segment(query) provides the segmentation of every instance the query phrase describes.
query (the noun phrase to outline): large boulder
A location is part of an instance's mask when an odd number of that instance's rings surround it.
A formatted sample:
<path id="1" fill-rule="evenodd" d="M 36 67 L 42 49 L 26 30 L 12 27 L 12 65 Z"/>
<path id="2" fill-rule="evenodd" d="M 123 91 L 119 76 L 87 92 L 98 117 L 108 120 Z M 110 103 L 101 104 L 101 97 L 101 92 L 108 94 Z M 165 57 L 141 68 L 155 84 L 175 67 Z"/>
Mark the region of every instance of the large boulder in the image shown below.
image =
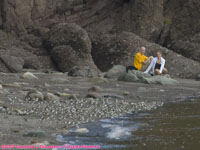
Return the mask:
<path id="1" fill-rule="evenodd" d="M 108 71 L 105 75 L 104 77 L 107 78 L 113 79 L 117 79 L 120 75 L 126 71 L 126 67 L 121 65 L 117 65 L 115 66 Z"/>
<path id="2" fill-rule="evenodd" d="M 74 67 L 74 66 L 78 66 L 81 65 L 81 61 L 77 61 L 79 60 L 79 55 L 78 57 L 76 53 L 71 46 L 67 45 L 62 45 L 60 46 L 54 47 L 51 52 L 51 56 L 52 60 L 56 63 L 57 68 L 61 71 L 65 72 L 70 71 L 70 69 Z"/>
<path id="3" fill-rule="evenodd" d="M 179 82 L 175 80 L 164 76 L 152 76 L 139 71 L 130 71 L 127 73 L 125 73 L 121 75 L 118 79 L 119 81 L 132 82 L 137 82 L 149 84 L 153 84 L 168 85 L 177 85 L 178 83 Z"/>
<path id="4" fill-rule="evenodd" d="M 184 57 L 172 51 L 157 44 L 152 43 L 142 39 L 138 36 L 133 33 L 127 32 L 122 32 L 122 33 L 106 36 L 108 38 L 104 38 L 105 36 L 106 35 L 99 36 L 92 39 L 93 43 L 92 56 L 93 54 L 94 61 L 98 68 L 102 71 L 107 71 L 113 67 L 115 65 L 121 65 L 128 66 L 133 64 L 134 57 L 141 47 L 144 46 L 147 48 L 146 55 L 149 56 L 155 56 L 157 51 L 160 51 L 163 55 L 163 56 L 166 60 L 166 66 L 165 66 L 168 70 L 170 75 L 173 77 L 191 78 L 195 78 L 197 74 L 199 74 L 200 72 L 199 63 L 190 59 Z M 106 40 L 101 40 L 104 39 Z"/>
<path id="5" fill-rule="evenodd" d="M 116 34 L 111 34 L 99 35 L 97 34 L 91 38 L 92 42 L 92 56 L 96 65 L 101 71 L 106 72 L 110 69 L 115 65 L 119 65 L 120 64 L 127 66 L 130 62 L 128 62 L 131 50 L 130 50 L 128 41 L 123 40 L 119 34 L 115 35 Z"/>
<path id="6" fill-rule="evenodd" d="M 98 71 L 94 69 L 90 68 L 92 67 L 87 66 L 81 67 L 76 66 L 72 68 L 68 74 L 69 76 L 76 77 L 89 77 L 89 78 L 93 77 L 97 77 L 98 75 Z"/>
<path id="7" fill-rule="evenodd" d="M 19 38 L 14 36 L 10 33 L 7 33 L 0 30 L 0 57 L 1 55 L 0 62 L 0 71 L 5 72 L 18 72 L 22 71 L 23 68 L 38 69 L 54 69 L 54 67 L 49 55 L 47 51 L 43 48 L 42 47 L 42 42 L 41 38 L 33 36 L 34 35 L 26 35 L 22 36 Z"/>
<path id="8" fill-rule="evenodd" d="M 198 76 L 197 74 L 196 80 L 199 81 L 200 81 L 200 73 Z"/>
<path id="9" fill-rule="evenodd" d="M 29 52 L 28 47 L 27 47 L 19 42 L 20 43 L 15 43 L 11 45 L 7 45 L 3 47 L 0 47 L 0 71 L 5 72 L 20 72 L 24 69 L 22 68 L 35 69 L 39 69 L 37 70 L 44 69 L 54 69 L 54 66 L 49 56 L 39 56 L 31 52 Z"/>
<path id="10" fill-rule="evenodd" d="M 9 70 L 9 71 L 14 73 L 21 72 L 23 69 L 24 64 L 24 60 L 22 58 L 8 55 L 2 55 L 1 54 L 0 59 L 5 65 Z"/>
<path id="11" fill-rule="evenodd" d="M 74 66 L 89 66 L 93 68 L 97 68 L 96 67 L 93 62 L 93 60 L 91 54 L 91 42 L 86 31 L 82 28 L 76 24 L 72 23 L 62 23 L 55 26 L 49 31 L 45 37 L 44 42 L 45 47 L 48 49 L 51 55 L 53 60 L 57 66 L 60 71 L 66 72 L 70 71 Z"/>

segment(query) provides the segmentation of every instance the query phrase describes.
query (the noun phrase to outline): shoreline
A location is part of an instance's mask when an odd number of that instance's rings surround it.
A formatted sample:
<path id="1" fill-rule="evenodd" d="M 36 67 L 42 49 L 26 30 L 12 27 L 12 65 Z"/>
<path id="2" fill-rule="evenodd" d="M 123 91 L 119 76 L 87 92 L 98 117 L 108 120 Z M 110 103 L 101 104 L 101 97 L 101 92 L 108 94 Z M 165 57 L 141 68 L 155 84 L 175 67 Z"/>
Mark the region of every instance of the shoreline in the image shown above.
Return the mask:
<path id="1" fill-rule="evenodd" d="M 155 108 L 163 103 L 175 101 L 194 96 L 200 96 L 200 82 L 198 81 L 186 79 L 177 79 L 181 83 L 176 86 L 172 86 L 152 85 L 148 84 L 123 82 L 99 78 L 92 81 L 88 78 L 70 77 L 63 73 L 49 73 L 33 72 L 39 79 L 26 79 L 22 78 L 22 74 L 1 74 L 1 81 L 4 88 L 0 90 L 1 94 L 0 107 L 5 108 L 0 110 L 1 115 L 0 116 L 1 123 L 0 138 L 1 144 L 8 145 L 12 144 L 17 145 L 30 145 L 40 143 L 46 143 L 46 145 L 61 145 L 64 143 L 57 142 L 54 137 L 62 133 L 67 133 L 69 129 L 81 123 L 85 123 L 89 121 L 107 118 L 110 118 L 125 114 L 129 112 L 140 110 L 146 110 Z M 48 93 L 54 94 L 55 98 L 60 98 L 56 100 L 51 99 L 38 101 L 24 99 L 30 90 L 36 90 L 40 92 L 45 96 Z M 102 90 L 96 91 L 88 91 L 91 87 L 97 86 Z M 97 98 L 86 98 L 88 94 Z M 125 98 L 116 100 L 117 96 L 119 98 Z"/>

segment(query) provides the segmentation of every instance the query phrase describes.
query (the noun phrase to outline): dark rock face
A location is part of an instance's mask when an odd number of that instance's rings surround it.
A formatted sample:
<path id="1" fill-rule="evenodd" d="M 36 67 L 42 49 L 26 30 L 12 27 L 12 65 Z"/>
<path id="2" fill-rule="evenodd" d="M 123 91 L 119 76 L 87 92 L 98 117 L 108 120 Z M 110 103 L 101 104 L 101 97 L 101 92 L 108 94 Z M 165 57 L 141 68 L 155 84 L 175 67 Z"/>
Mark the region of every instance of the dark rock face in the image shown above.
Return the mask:
<path id="1" fill-rule="evenodd" d="M 133 0 L 129 2 L 129 6 L 126 13 L 121 13 L 124 14 L 121 19 L 126 20 L 130 22 L 123 23 L 119 23 L 122 27 L 124 32 L 125 31 L 132 32 L 148 40 L 152 41 L 156 41 L 159 36 L 162 29 L 164 25 L 163 19 L 164 19 L 163 11 L 164 9 L 164 4 L 163 0 Z M 126 7 L 125 5 L 123 6 Z M 124 9 L 125 12 L 125 8 Z"/>
<path id="2" fill-rule="evenodd" d="M 181 53 L 183 56 L 188 57 L 197 61 L 199 61 L 200 57 L 200 34 L 196 34 L 196 35 L 188 40 L 182 41 L 184 40 L 179 40 L 174 44 L 172 48 L 176 50 L 178 52 L 176 53 Z"/>
<path id="3" fill-rule="evenodd" d="M 198 73 L 200 72 L 199 63 L 190 59 L 188 59 L 161 46 L 157 44 L 151 43 L 147 41 L 142 39 L 138 36 L 132 33 L 128 32 L 122 32 L 124 33 L 108 36 L 110 40 L 101 41 L 100 39 L 100 44 L 95 39 L 95 45 L 99 45 L 97 46 L 93 46 L 92 54 L 98 54 L 97 56 L 93 56 L 95 62 L 98 67 L 101 68 L 101 71 L 108 71 L 107 69 L 111 69 L 113 65 L 117 65 L 120 64 L 125 66 L 133 64 L 133 60 L 135 55 L 142 46 L 144 46 L 147 48 L 146 55 L 149 56 L 155 56 L 157 51 L 163 52 L 163 56 L 166 60 L 166 66 L 169 72 L 173 77 L 194 78 L 195 78 Z M 119 52 L 127 52 L 123 55 L 121 54 L 119 55 L 113 55 L 113 53 L 119 54 L 117 50 L 122 50 Z M 115 61 L 109 61 L 107 62 L 105 56 L 108 55 L 110 60 L 117 60 Z M 105 41 L 110 41 L 111 44 L 112 42 L 112 46 L 111 46 L 106 43 L 104 44 Z M 105 66 L 104 67 L 103 62 L 106 62 Z M 112 39 L 118 39 L 116 40 L 112 41 L 114 40 Z M 108 62 L 113 62 L 112 64 Z"/>
<path id="4" fill-rule="evenodd" d="M 101 71 L 106 71 L 116 64 L 131 65 L 134 53 L 138 48 L 134 38 L 130 39 L 132 46 L 127 44 L 128 39 L 125 41 L 119 36 L 121 32 L 130 32 L 135 34 L 148 41 L 157 43 L 186 57 L 200 62 L 199 38 L 200 28 L 199 15 L 200 1 L 194 0 L 105 0 L 25 0 L 0 0 L 0 55 L 6 55 L 8 54 L 14 57 L 22 58 L 24 62 L 23 68 L 44 69 L 56 69 L 62 71 L 68 71 L 74 66 L 89 66 L 96 69 L 92 59 L 93 58 L 96 64 Z M 10 68 L 0 59 L 0 71 L 11 72 Z M 179 76 L 189 77 L 191 73 L 187 68 L 184 76 L 182 72 Z M 192 62 L 191 60 L 181 57 L 187 62 Z M 143 46 L 152 45 L 148 42 L 142 44 L 148 44 Z M 91 58 L 91 41 L 92 41 L 92 56 Z M 18 68 L 17 71 L 22 70 Z"/>
<path id="5" fill-rule="evenodd" d="M 57 65 L 60 70 L 64 72 L 67 72 L 75 66 L 90 66 L 94 68 L 96 68 L 96 67 L 93 62 L 91 55 L 91 42 L 86 31 L 76 24 L 72 23 L 62 23 L 64 24 L 59 24 L 52 28 L 47 34 L 44 41 L 45 46 L 49 51 L 54 61 Z"/>
<path id="6" fill-rule="evenodd" d="M 200 27 L 199 29 L 200 24 L 199 20 L 200 18 L 199 11 L 200 5 L 200 1 L 194 0 L 175 0 L 177 1 L 170 0 L 166 0 L 164 4 L 165 7 L 164 12 L 164 27 L 158 39 L 158 43 L 186 57 L 194 59 L 200 62 L 200 57 L 199 53 L 200 49 L 197 45 L 198 35 L 200 32 Z"/>
<path id="7" fill-rule="evenodd" d="M 122 39 L 121 36 L 117 35 L 112 35 L 108 34 L 106 35 L 100 35 L 91 38 L 92 40 L 92 56 L 97 67 L 102 71 L 108 71 L 113 65 L 118 64 L 124 64 L 124 63 L 128 65 L 128 64 L 127 60 L 130 54 L 130 50 L 128 46 L 127 42 Z"/>

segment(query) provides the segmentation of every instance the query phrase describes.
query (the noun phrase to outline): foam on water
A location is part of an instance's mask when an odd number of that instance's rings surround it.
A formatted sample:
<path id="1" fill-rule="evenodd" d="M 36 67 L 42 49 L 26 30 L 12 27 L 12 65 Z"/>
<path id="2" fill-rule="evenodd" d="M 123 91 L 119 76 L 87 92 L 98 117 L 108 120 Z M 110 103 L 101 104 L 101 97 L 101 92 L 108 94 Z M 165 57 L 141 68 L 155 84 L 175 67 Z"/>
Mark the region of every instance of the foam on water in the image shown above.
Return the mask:
<path id="1" fill-rule="evenodd" d="M 130 134 L 136 131 L 141 127 L 145 126 L 148 124 L 140 123 L 136 123 L 129 127 L 117 126 L 111 126 L 111 131 L 107 133 L 107 138 L 114 139 L 118 139 L 116 140 L 123 139 L 130 137 L 132 134 Z"/>
<path id="2" fill-rule="evenodd" d="M 134 134 L 132 133 L 138 130 L 138 129 L 146 124 L 135 122 L 130 118 L 137 117 L 147 116 L 150 114 L 145 113 L 143 114 L 139 114 L 142 116 L 138 116 L 134 114 L 129 114 L 123 117 L 123 116 L 111 119 L 104 119 L 90 123 L 80 125 L 79 128 L 86 128 L 90 131 L 87 133 L 78 133 L 74 132 L 77 128 L 70 129 L 69 133 L 65 135 L 61 135 L 57 136 L 57 141 L 62 142 L 64 142 L 73 145 L 100 145 L 101 149 L 110 149 L 114 148 L 119 149 L 123 147 L 124 147 L 124 145 L 120 145 L 119 146 L 118 141 L 123 141 L 129 138 Z M 111 144 L 111 143 L 115 143 L 116 144 Z"/>
<path id="3" fill-rule="evenodd" d="M 112 139 L 118 139 L 126 137 L 131 135 L 130 131 L 132 130 L 129 128 L 122 127 L 118 126 L 116 126 L 111 128 L 111 132 L 108 132 L 107 134 L 107 138 Z"/>

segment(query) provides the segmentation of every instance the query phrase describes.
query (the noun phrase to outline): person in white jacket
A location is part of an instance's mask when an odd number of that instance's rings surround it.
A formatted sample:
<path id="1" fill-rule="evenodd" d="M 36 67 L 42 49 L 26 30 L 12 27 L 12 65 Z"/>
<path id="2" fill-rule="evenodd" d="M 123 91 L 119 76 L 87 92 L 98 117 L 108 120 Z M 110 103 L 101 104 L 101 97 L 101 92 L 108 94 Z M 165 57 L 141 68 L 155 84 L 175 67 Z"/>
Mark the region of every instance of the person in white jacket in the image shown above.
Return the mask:
<path id="1" fill-rule="evenodd" d="M 149 73 L 153 75 L 158 75 L 167 74 L 168 71 L 167 70 L 165 67 L 165 60 L 162 56 L 161 52 L 157 52 L 157 57 L 153 58 L 153 59 L 151 63 L 145 72 L 145 73 Z"/>

